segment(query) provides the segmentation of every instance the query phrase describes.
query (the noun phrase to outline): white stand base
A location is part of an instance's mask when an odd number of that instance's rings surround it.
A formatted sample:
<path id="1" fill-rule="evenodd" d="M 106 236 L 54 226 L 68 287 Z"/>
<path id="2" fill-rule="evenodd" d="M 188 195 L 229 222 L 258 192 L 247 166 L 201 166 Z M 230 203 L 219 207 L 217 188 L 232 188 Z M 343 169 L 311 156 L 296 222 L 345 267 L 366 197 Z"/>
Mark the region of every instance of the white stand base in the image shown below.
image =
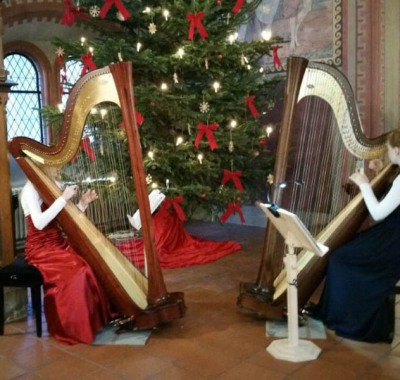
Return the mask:
<path id="1" fill-rule="evenodd" d="M 298 362 L 314 360 L 320 355 L 321 349 L 312 342 L 303 340 L 298 340 L 298 344 L 294 346 L 289 344 L 289 339 L 280 339 L 272 342 L 266 349 L 274 358 L 294 362 Z"/>

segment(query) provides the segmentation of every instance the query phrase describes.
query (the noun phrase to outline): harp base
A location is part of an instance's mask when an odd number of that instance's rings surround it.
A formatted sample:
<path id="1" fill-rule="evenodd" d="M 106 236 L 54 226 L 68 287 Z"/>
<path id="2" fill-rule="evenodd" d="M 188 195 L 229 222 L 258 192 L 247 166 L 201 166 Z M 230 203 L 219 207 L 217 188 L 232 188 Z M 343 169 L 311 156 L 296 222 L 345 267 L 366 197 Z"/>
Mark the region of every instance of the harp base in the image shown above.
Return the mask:
<path id="1" fill-rule="evenodd" d="M 272 342 L 266 349 L 274 358 L 293 362 L 297 362 L 308 361 L 317 359 L 321 351 L 319 347 L 312 342 L 303 340 L 298 340 L 296 345 L 291 345 L 289 339 L 280 339 Z"/>
<path id="2" fill-rule="evenodd" d="M 142 314 L 138 314 L 135 318 L 135 327 L 139 329 L 150 329 L 171 321 L 177 319 L 184 317 L 186 309 L 182 292 L 176 292 L 172 293 L 169 293 L 167 297 L 163 299 L 161 303 L 150 307 L 144 310 Z"/>
<path id="3" fill-rule="evenodd" d="M 246 312 L 257 315 L 258 317 L 273 320 L 281 320 L 285 319 L 285 314 L 283 309 L 284 305 L 276 305 L 272 304 L 273 296 L 273 292 L 268 291 L 267 289 L 263 289 L 259 288 L 256 284 L 250 283 L 241 283 L 240 286 L 239 295 L 237 299 L 237 306 L 241 311 Z"/>

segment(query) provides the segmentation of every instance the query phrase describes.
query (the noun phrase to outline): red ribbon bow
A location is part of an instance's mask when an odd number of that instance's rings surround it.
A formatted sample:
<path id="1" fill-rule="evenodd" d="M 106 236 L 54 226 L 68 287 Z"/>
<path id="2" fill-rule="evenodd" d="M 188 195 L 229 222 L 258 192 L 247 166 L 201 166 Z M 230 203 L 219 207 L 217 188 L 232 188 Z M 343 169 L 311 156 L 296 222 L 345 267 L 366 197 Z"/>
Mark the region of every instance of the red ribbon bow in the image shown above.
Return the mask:
<path id="1" fill-rule="evenodd" d="M 72 5 L 71 0 L 64 0 L 64 11 L 63 15 L 61 19 L 61 24 L 66 25 L 71 27 L 74 22 L 76 17 L 84 18 L 88 18 L 88 17 L 85 13 L 85 9 L 79 9 Z"/>
<path id="2" fill-rule="evenodd" d="M 200 141 L 204 134 L 205 134 L 209 143 L 211 150 L 215 150 L 218 146 L 216 141 L 215 140 L 213 132 L 214 131 L 220 126 L 216 123 L 213 123 L 209 125 L 204 125 L 206 124 L 199 123 L 197 127 L 199 131 L 196 137 L 194 145 L 197 149 L 199 147 Z"/>
<path id="3" fill-rule="evenodd" d="M 221 182 L 221 185 L 225 185 L 228 181 L 232 180 L 237 190 L 242 191 L 243 191 L 243 187 L 239 177 L 241 177 L 242 173 L 241 171 L 230 171 L 226 169 L 224 169 L 224 175 Z"/>
<path id="4" fill-rule="evenodd" d="M 122 0 L 105 0 L 104 4 L 101 9 L 99 15 L 100 18 L 104 19 L 112 5 L 115 5 L 125 20 L 127 20 L 130 16 L 130 14 L 121 1 Z"/>
<path id="5" fill-rule="evenodd" d="M 81 143 L 80 141 L 79 149 L 82 149 L 88 156 L 92 163 L 93 162 L 95 161 L 95 153 L 92 149 L 90 145 L 90 139 L 87 135 L 86 137 L 82 138 Z M 79 150 L 78 151 L 75 156 L 71 161 L 74 162 L 76 161 Z"/>
<path id="6" fill-rule="evenodd" d="M 185 221 L 186 219 L 186 217 L 180 205 L 183 201 L 183 197 L 181 196 L 177 196 L 177 197 L 166 199 L 164 200 L 163 205 L 166 209 L 167 210 L 172 206 L 174 209 L 178 217 L 181 221 Z"/>
<path id="7" fill-rule="evenodd" d="M 237 14 L 241 9 L 244 4 L 245 0 L 237 0 L 232 10 L 233 13 Z"/>
<path id="8" fill-rule="evenodd" d="M 273 62 L 276 69 L 280 69 L 282 66 L 281 61 L 278 55 L 278 52 L 279 46 L 276 45 L 272 47 L 273 51 Z"/>
<path id="9" fill-rule="evenodd" d="M 254 104 L 254 96 L 250 96 L 246 98 L 245 101 L 250 110 L 251 113 L 254 118 L 257 118 L 259 114 L 259 113 Z"/>
<path id="10" fill-rule="evenodd" d="M 224 223 L 225 223 L 228 218 L 235 212 L 237 212 L 239 215 L 240 219 L 242 223 L 245 223 L 245 220 L 241 209 L 239 204 L 234 203 L 229 201 L 227 209 L 224 213 L 220 218 L 221 222 Z"/>
<path id="11" fill-rule="evenodd" d="M 83 63 L 83 67 L 81 72 L 81 76 L 82 76 L 88 72 L 89 70 L 93 70 L 96 69 L 96 66 L 92 58 L 93 56 L 91 52 L 86 53 L 88 54 L 82 56 L 81 58 Z"/>
<path id="12" fill-rule="evenodd" d="M 205 13 L 203 12 L 199 12 L 195 14 L 189 13 L 187 13 L 187 19 L 190 23 L 188 38 L 189 40 L 193 40 L 195 27 L 196 27 L 202 39 L 205 39 L 208 35 L 208 34 L 201 21 L 205 17 Z"/>

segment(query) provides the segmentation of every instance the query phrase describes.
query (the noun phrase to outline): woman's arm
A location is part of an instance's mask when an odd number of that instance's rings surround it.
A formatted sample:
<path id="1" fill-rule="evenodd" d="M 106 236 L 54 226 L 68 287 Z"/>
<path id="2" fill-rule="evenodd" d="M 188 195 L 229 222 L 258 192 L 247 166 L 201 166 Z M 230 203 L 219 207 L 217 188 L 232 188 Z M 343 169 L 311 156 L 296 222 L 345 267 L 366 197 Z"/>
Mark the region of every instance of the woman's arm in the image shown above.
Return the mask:
<path id="1" fill-rule="evenodd" d="M 41 208 L 43 201 L 31 182 L 28 182 L 24 187 L 21 194 L 21 204 L 23 208 L 25 216 L 30 215 L 34 226 L 39 230 L 44 229 L 58 214 L 65 206 L 68 200 L 74 196 L 76 192 L 76 187 L 70 186 L 65 189 L 62 196 L 56 199 L 50 207 L 49 207 L 43 212 Z"/>
<path id="2" fill-rule="evenodd" d="M 394 182 L 390 190 L 386 196 L 380 201 L 378 201 L 369 183 L 363 183 L 359 185 L 361 191 L 367 207 L 372 217 L 376 222 L 382 220 L 392 213 L 400 204 L 400 177 L 397 177 Z"/>
<path id="3" fill-rule="evenodd" d="M 64 207 L 67 201 L 61 196 L 43 213 L 41 207 L 43 202 L 40 196 L 37 191 L 32 184 L 33 183 L 28 182 L 24 187 L 21 194 L 21 204 L 23 208 L 25 216 L 30 215 L 34 226 L 38 229 L 41 230 L 47 226 L 57 215 Z"/>

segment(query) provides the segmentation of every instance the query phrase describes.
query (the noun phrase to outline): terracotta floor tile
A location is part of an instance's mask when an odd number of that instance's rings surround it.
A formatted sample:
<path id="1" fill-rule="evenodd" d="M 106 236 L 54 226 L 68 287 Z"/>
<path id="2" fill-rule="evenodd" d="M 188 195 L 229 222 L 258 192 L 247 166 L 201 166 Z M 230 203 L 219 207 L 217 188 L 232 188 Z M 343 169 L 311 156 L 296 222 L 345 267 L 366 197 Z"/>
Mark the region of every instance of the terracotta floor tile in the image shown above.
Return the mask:
<path id="1" fill-rule="evenodd" d="M 398 333 L 392 345 L 386 344 L 369 344 L 350 341 L 336 337 L 334 333 L 327 329 L 327 339 L 312 340 L 322 351 L 316 360 L 297 363 L 275 359 L 266 349 L 275 338 L 265 337 L 265 321 L 238 310 L 236 305 L 240 282 L 254 282 L 257 277 L 264 235 L 264 228 L 198 222 L 192 224 L 187 228 L 196 235 L 215 240 L 235 239 L 242 244 L 242 250 L 219 260 L 214 263 L 184 268 L 163 270 L 168 291 L 184 291 L 187 308 L 186 316 L 153 330 L 146 346 L 96 346 L 79 344 L 71 346 L 60 344 L 48 335 L 45 322 L 43 338 L 36 337 L 35 324 L 31 314 L 28 320 L 6 324 L 4 336 L 0 337 L 0 380 L 53 380 L 142 380 L 250 380 L 255 379 L 278 380 L 385 380 L 400 380 L 400 297 L 396 306 L 397 314 L 396 329 Z"/>

